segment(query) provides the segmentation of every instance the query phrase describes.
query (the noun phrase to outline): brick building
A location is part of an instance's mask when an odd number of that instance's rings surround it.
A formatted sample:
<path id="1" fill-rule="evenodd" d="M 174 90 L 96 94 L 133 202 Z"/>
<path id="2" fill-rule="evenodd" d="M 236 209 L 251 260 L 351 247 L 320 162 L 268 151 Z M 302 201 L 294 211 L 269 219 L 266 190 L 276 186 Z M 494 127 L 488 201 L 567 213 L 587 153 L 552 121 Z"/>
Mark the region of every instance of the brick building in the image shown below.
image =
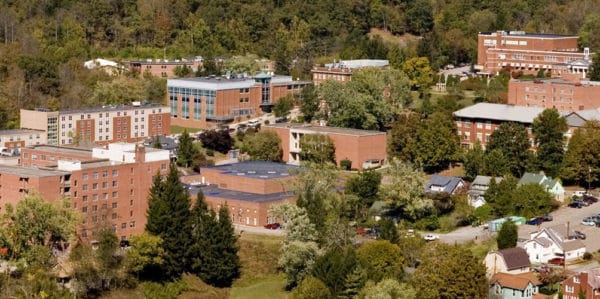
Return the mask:
<path id="1" fill-rule="evenodd" d="M 232 223 L 251 226 L 261 226 L 280 221 L 268 213 L 270 205 L 288 202 L 295 202 L 295 197 L 292 191 L 292 181 L 295 180 L 298 169 L 296 166 L 279 163 L 260 161 L 249 161 L 231 164 L 201 168 L 201 174 L 192 178 L 183 177 L 182 180 L 189 184 L 189 191 L 194 201 L 198 192 L 202 191 L 208 204 L 216 211 L 223 205 L 227 205 L 231 212 Z"/>
<path id="2" fill-rule="evenodd" d="M 536 74 L 539 70 L 552 71 L 555 65 L 562 64 L 569 64 L 577 60 L 590 61 L 591 57 L 588 48 L 585 48 L 583 52 L 579 52 L 578 47 L 578 37 L 573 35 L 539 34 L 541 33 L 526 33 L 522 31 L 498 31 L 494 32 L 480 32 L 478 35 L 478 53 L 476 69 L 483 72 L 492 73 L 496 73 L 503 68 L 509 67 L 517 71 L 522 71 L 526 74 Z"/>
<path id="3" fill-rule="evenodd" d="M 368 67 L 375 67 L 386 68 L 389 64 L 389 60 L 361 59 L 359 60 L 342 60 L 321 66 L 314 66 L 311 72 L 313 76 L 313 82 L 316 86 L 327 80 L 333 80 L 342 82 L 351 81 L 352 72 L 355 70 Z"/>
<path id="4" fill-rule="evenodd" d="M 63 145 L 92 143 L 97 144 L 106 144 L 116 142 L 134 142 L 158 135 L 170 135 L 170 112 L 169 107 L 155 104 L 143 104 L 135 102 L 131 105 L 112 106 L 74 110 L 50 111 L 45 109 L 31 110 L 20 109 L 20 124 L 22 129 L 34 129 L 46 132 L 47 143 L 51 145 Z"/>
<path id="5" fill-rule="evenodd" d="M 281 98 L 289 94 L 298 94 L 304 86 L 311 83 L 303 81 L 294 81 L 290 76 L 273 76 L 262 73 L 251 78 L 241 76 L 219 77 L 204 77 L 171 79 L 167 81 L 168 91 L 168 100 L 171 111 L 171 121 L 173 125 L 195 128 L 212 128 L 228 122 L 246 120 L 244 119 L 261 115 L 263 110 L 267 111 Z"/>
<path id="6" fill-rule="evenodd" d="M 29 146 L 43 144 L 47 143 L 46 135 L 44 131 L 39 130 L 17 129 L 13 129 L 11 130 L 0 130 L 0 148 L 3 148 L 3 150 L 11 151 Z"/>
<path id="7" fill-rule="evenodd" d="M 341 160 L 351 160 L 351 168 L 362 169 L 382 165 L 387 157 L 387 136 L 385 132 L 342 128 L 310 125 L 306 124 L 275 124 L 263 126 L 263 130 L 273 131 L 278 134 L 282 142 L 283 156 L 283 161 L 297 165 L 301 164 L 299 154 L 301 150 L 300 145 L 300 138 L 306 134 L 323 134 L 329 136 L 332 140 L 335 146 L 335 156 L 336 162 L 339 166 Z"/>
<path id="8" fill-rule="evenodd" d="M 456 123 L 458 133 L 460 136 L 461 145 L 468 148 L 472 147 L 478 139 L 484 149 L 490 136 L 497 128 L 501 124 L 507 122 L 516 122 L 526 127 L 532 147 L 534 143 L 531 128 L 533 121 L 544 109 L 539 107 L 529 107 L 487 103 L 480 103 L 458 110 L 453 113 Z"/>
<path id="9" fill-rule="evenodd" d="M 583 293 L 586 299 L 596 299 L 600 298 L 600 270 L 591 270 L 588 272 L 580 272 L 571 276 L 562 282 L 562 291 L 564 299 L 577 299 L 581 298 L 579 294 Z"/>
<path id="10" fill-rule="evenodd" d="M 70 148 L 46 146 L 36 148 L 29 152 L 25 151 L 22 155 L 27 155 L 27 161 L 32 161 L 45 156 L 47 159 L 43 166 L 31 167 L 34 162 L 27 162 L 28 166 L 0 166 L 0 203 L 2 207 L 7 203 L 15 204 L 29 192 L 37 192 L 45 199 L 51 201 L 61 198 L 69 198 L 73 208 L 81 212 L 84 220 L 78 231 L 80 238 L 89 241 L 93 240 L 96 230 L 104 225 L 112 225 L 117 235 L 123 239 L 143 232 L 146 221 L 147 200 L 148 192 L 152 184 L 152 177 L 158 173 L 166 174 L 169 163 L 169 151 L 149 148 L 130 143 L 114 143 L 104 147 L 99 147 L 91 150 L 78 152 Z M 49 157 L 55 157 L 53 163 L 49 162 Z M 34 151 L 37 158 L 33 159 Z"/>
<path id="11" fill-rule="evenodd" d="M 138 61 L 129 61 L 129 67 L 130 71 L 139 73 L 140 74 L 149 73 L 154 76 L 158 77 L 169 78 L 176 77 L 175 72 L 176 67 L 188 67 L 195 72 L 201 64 L 202 66 L 201 59 L 193 58 L 192 59 L 172 60 L 150 59 Z"/>
<path id="12" fill-rule="evenodd" d="M 550 79 L 520 80 L 510 80 L 508 91 L 508 104 L 520 106 L 526 106 L 548 108 L 555 108 L 561 111 L 573 111 L 596 108 L 600 107 L 600 82 L 590 81 L 579 81 L 575 82 L 566 80 L 561 78 L 552 78 Z"/>

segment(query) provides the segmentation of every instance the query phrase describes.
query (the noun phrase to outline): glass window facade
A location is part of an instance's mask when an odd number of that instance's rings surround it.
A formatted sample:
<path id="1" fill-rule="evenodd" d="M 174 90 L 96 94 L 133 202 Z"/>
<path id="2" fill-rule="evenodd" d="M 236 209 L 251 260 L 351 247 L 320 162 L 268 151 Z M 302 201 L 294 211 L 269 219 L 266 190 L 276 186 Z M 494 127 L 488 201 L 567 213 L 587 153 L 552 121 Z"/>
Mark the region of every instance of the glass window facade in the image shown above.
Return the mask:
<path id="1" fill-rule="evenodd" d="M 189 104 L 190 98 L 194 98 L 193 114 L 195 120 L 201 120 L 201 108 L 202 98 L 206 98 L 206 116 L 214 116 L 214 108 L 216 96 L 216 91 L 210 90 L 187 88 L 174 87 L 170 86 L 168 89 L 172 113 L 172 117 L 189 118 L 190 110 Z M 178 115 L 177 106 L 177 98 L 182 97 L 182 107 L 181 115 Z"/>

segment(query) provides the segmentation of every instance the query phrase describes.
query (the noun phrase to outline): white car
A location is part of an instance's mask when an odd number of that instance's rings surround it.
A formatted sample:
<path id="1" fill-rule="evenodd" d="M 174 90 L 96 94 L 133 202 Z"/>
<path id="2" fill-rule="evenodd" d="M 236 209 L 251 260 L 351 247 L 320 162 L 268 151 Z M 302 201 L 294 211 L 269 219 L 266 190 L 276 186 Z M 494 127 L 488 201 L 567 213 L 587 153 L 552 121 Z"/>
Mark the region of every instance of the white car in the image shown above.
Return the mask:
<path id="1" fill-rule="evenodd" d="M 593 219 L 589 217 L 588 218 L 584 218 L 581 223 L 583 225 L 590 226 L 594 226 L 596 225 Z"/>
<path id="2" fill-rule="evenodd" d="M 434 241 L 439 239 L 439 236 L 434 235 L 430 234 L 428 234 L 424 236 L 425 241 L 430 242 L 430 241 Z"/>

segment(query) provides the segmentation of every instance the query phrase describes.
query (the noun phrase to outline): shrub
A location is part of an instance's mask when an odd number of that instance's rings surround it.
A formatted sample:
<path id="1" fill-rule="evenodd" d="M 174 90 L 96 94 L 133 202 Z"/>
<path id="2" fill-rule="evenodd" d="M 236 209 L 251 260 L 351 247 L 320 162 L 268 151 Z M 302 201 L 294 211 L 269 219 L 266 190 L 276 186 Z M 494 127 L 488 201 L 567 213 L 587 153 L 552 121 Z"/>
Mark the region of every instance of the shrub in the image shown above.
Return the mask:
<path id="1" fill-rule="evenodd" d="M 265 125 L 269 125 L 270 123 L 270 122 L 268 119 L 264 121 L 264 123 Z"/>
<path id="2" fill-rule="evenodd" d="M 207 149 L 206 151 L 206 155 L 209 156 L 214 157 L 214 150 L 211 149 Z"/>
<path id="3" fill-rule="evenodd" d="M 351 169 L 352 161 L 348 160 L 349 159 L 345 159 L 340 161 L 340 168 L 347 171 Z"/>
<path id="4" fill-rule="evenodd" d="M 163 284 L 158 283 L 154 282 L 144 282 L 140 284 L 140 288 L 141 288 L 146 298 L 151 299 L 167 299 L 171 298 L 175 299 L 184 291 L 188 290 L 187 284 L 183 281 L 180 280 L 172 282 L 167 282 Z"/>
<path id="5" fill-rule="evenodd" d="M 585 252 L 583 256 L 583 259 L 587 261 L 587 260 L 591 260 L 592 258 L 592 254 L 589 252 Z"/>

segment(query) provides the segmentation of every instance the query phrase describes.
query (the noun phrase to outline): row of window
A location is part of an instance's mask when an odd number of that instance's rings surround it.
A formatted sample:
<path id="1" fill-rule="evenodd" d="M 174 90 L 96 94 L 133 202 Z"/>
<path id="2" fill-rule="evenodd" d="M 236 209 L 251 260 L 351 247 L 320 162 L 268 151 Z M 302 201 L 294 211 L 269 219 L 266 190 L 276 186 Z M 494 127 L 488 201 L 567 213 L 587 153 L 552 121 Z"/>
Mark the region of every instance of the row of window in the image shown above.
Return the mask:
<path id="1" fill-rule="evenodd" d="M 92 190 L 97 190 L 98 188 L 98 183 L 93 183 L 92 186 Z M 102 182 L 102 188 L 104 189 L 108 188 L 108 182 Z M 82 191 L 88 191 L 88 184 L 84 184 L 82 187 Z M 117 186 L 118 188 L 118 181 L 112 181 L 112 187 L 116 188 Z"/>
<path id="2" fill-rule="evenodd" d="M 88 231 L 87 229 L 83 229 L 81 232 L 81 237 L 86 238 L 88 237 Z M 130 228 L 135 228 L 136 224 L 135 225 L 135 221 L 132 221 L 128 223 Z M 123 223 L 121 223 L 121 229 L 126 229 L 127 227 L 127 223 L 125 222 Z M 93 229 L 91 235 L 94 236 L 97 234 L 97 231 Z M 116 225 L 115 225 L 113 225 L 113 231 L 115 231 L 116 233 L 117 227 Z M 104 218 L 103 220 L 105 220 Z"/>
<path id="3" fill-rule="evenodd" d="M 10 142 L 17 141 L 21 141 L 21 136 L 11 136 L 7 138 Z M 29 140 L 33 140 L 33 135 L 29 135 Z M 36 139 L 40 139 L 40 135 L 38 133 L 36 136 Z M 0 138 L 0 143 L 2 140 L 2 138 Z M 6 142 L 6 139 L 5 140 Z"/>
<path id="4" fill-rule="evenodd" d="M 471 126 L 471 121 L 466 121 L 468 120 L 463 121 L 460 120 L 456 121 L 457 127 L 461 127 L 464 125 L 465 128 L 470 128 Z M 491 121 L 486 121 L 485 124 L 485 128 L 487 129 L 491 129 Z M 483 128 L 483 123 L 481 122 L 476 122 L 476 127 L 479 128 Z"/>

